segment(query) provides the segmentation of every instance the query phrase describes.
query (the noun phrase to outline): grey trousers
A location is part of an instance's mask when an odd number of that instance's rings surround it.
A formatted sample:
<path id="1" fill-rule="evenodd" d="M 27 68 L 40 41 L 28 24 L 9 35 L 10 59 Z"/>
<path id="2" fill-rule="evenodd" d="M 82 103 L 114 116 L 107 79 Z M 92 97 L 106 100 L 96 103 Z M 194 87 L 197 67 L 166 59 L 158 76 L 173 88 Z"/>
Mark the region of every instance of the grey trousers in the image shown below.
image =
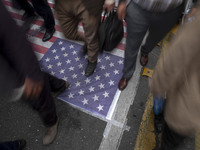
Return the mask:
<path id="1" fill-rule="evenodd" d="M 128 6 L 127 7 L 127 12 L 125 20 L 126 20 L 127 24 L 127 36 L 126 41 L 125 56 L 123 72 L 123 77 L 127 78 L 131 78 L 135 70 L 136 64 L 137 55 L 145 35 L 149 29 L 149 34 L 146 40 L 146 44 L 141 47 L 141 53 L 148 55 L 157 44 L 157 43 L 163 39 L 166 34 L 170 31 L 177 22 L 181 15 L 184 10 L 184 4 L 183 4 L 171 11 L 163 13 L 156 13 L 147 11 L 143 9 L 138 6 L 133 2 L 130 2 Z"/>

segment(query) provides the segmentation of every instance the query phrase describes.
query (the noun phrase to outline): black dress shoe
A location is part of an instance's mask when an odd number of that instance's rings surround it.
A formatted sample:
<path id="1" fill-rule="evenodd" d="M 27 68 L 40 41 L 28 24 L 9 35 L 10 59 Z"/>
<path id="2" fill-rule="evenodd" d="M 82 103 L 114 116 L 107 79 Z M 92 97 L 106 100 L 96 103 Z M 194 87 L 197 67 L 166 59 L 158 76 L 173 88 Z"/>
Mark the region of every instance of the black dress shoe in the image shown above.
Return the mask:
<path id="1" fill-rule="evenodd" d="M 70 84 L 66 81 L 65 81 L 63 85 L 60 86 L 60 87 L 53 90 L 53 96 L 54 98 L 61 94 L 63 92 L 67 89 L 68 89 Z"/>
<path id="2" fill-rule="evenodd" d="M 120 91 L 121 89 L 121 91 L 125 89 L 127 87 L 128 83 L 128 80 L 129 82 L 130 78 L 125 78 L 123 76 L 119 82 L 118 87 Z"/>
<path id="3" fill-rule="evenodd" d="M 142 54 L 141 52 L 140 63 L 142 66 L 146 66 L 148 62 L 148 55 Z"/>
<path id="4" fill-rule="evenodd" d="M 19 145 L 19 146 L 18 150 L 23 150 L 25 148 L 26 144 L 26 140 L 17 140 L 17 141 Z"/>
<path id="5" fill-rule="evenodd" d="M 46 31 L 44 36 L 42 40 L 44 42 L 48 41 L 50 38 L 51 40 L 51 38 L 53 35 L 55 31 L 55 28 L 54 27 L 50 29 L 46 29 Z"/>
<path id="6" fill-rule="evenodd" d="M 87 76 L 87 77 L 93 74 L 94 71 L 96 67 L 97 63 L 97 61 L 93 63 L 92 63 L 88 61 L 87 68 L 86 66 L 85 72 L 85 76 Z"/>

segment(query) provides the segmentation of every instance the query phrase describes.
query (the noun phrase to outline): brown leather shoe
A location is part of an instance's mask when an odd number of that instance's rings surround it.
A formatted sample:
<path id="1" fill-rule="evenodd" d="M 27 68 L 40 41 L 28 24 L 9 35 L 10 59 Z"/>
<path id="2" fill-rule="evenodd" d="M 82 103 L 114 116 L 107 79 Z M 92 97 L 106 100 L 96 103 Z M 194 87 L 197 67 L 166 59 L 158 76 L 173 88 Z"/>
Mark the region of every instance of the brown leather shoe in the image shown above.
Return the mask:
<path id="1" fill-rule="evenodd" d="M 46 128 L 45 134 L 43 138 L 43 145 L 47 145 L 51 144 L 54 140 L 57 134 L 57 129 L 59 121 L 59 120 L 58 118 L 56 124 L 50 127 Z"/>
<path id="2" fill-rule="evenodd" d="M 148 62 L 148 55 L 142 54 L 141 55 L 140 59 L 140 63 L 142 66 L 146 66 Z"/>
<path id="3" fill-rule="evenodd" d="M 129 82 L 130 78 L 125 78 L 123 76 L 119 82 L 118 86 L 119 90 L 124 90 L 128 84 L 128 80 Z"/>

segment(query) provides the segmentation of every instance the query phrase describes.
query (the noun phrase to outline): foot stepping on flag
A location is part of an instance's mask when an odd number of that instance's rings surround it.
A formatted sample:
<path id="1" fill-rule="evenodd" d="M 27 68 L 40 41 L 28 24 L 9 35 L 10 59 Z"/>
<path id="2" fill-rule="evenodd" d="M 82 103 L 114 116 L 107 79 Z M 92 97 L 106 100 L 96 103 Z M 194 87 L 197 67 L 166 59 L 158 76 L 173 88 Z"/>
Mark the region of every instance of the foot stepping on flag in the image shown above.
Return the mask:
<path id="1" fill-rule="evenodd" d="M 104 118 L 107 117 L 109 110 L 114 108 L 110 108 L 118 88 L 118 83 L 122 75 L 123 62 L 123 58 L 107 53 L 99 54 L 98 59 L 98 63 L 94 73 L 91 76 L 87 77 L 83 74 L 86 67 L 87 63 L 88 56 L 82 53 L 82 46 L 76 43 L 61 39 L 57 39 L 40 61 L 42 70 L 47 72 L 59 78 L 66 80 L 70 83 L 70 88 L 57 97 L 60 99 L 86 111 Z"/>

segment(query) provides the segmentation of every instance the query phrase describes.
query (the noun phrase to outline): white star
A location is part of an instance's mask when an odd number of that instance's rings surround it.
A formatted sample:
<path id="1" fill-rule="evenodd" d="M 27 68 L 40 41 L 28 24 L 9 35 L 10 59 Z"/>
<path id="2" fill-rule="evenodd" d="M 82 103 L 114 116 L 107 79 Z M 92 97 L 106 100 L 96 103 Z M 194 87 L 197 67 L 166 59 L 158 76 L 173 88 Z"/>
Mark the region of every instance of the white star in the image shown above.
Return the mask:
<path id="1" fill-rule="evenodd" d="M 62 68 L 59 72 L 61 73 L 59 74 L 63 74 L 65 70 L 63 69 Z"/>
<path id="2" fill-rule="evenodd" d="M 59 45 L 62 45 L 64 43 L 61 41 L 60 40 Z"/>
<path id="3" fill-rule="evenodd" d="M 110 75 L 111 74 L 106 72 L 104 75 L 106 78 L 110 76 Z"/>
<path id="4" fill-rule="evenodd" d="M 106 92 L 106 90 L 104 94 L 103 94 L 105 98 L 108 97 L 109 97 L 109 93 Z"/>
<path id="5" fill-rule="evenodd" d="M 50 74 L 54 76 L 55 75 L 55 71 L 54 73 L 52 70 Z"/>
<path id="6" fill-rule="evenodd" d="M 96 96 L 96 94 L 93 98 L 94 101 L 98 101 L 99 100 L 99 96 Z"/>
<path id="7" fill-rule="evenodd" d="M 97 80 L 95 81 L 100 80 L 100 76 L 96 75 L 95 79 Z"/>
<path id="8" fill-rule="evenodd" d="M 105 70 L 105 66 L 103 65 L 99 68 L 101 68 L 101 70 Z"/>
<path id="9" fill-rule="evenodd" d="M 123 60 L 119 60 L 118 62 L 119 64 L 123 64 Z"/>
<path id="10" fill-rule="evenodd" d="M 85 71 L 82 71 L 81 74 L 84 75 L 85 75 Z"/>
<path id="11" fill-rule="evenodd" d="M 59 59 L 59 56 L 56 55 L 54 58 L 55 58 L 55 60 Z"/>
<path id="12" fill-rule="evenodd" d="M 119 74 L 119 70 L 116 70 L 115 68 L 114 72 L 115 76 L 117 74 Z"/>
<path id="13" fill-rule="evenodd" d="M 73 79 L 77 78 L 77 74 L 74 73 L 72 76 Z"/>
<path id="14" fill-rule="evenodd" d="M 76 62 L 80 61 L 80 59 L 81 58 L 77 57 L 75 58 Z"/>
<path id="15" fill-rule="evenodd" d="M 68 96 L 68 98 L 73 98 L 74 94 L 70 93 Z"/>
<path id="16" fill-rule="evenodd" d="M 100 104 L 97 108 L 99 112 L 100 111 L 103 110 L 103 106 L 101 105 Z"/>
<path id="17" fill-rule="evenodd" d="M 66 81 L 67 81 L 68 78 L 64 76 L 62 79 Z"/>
<path id="18" fill-rule="evenodd" d="M 88 79 L 85 80 L 86 84 L 90 83 L 90 79 L 86 78 Z"/>
<path id="19" fill-rule="evenodd" d="M 111 66 L 109 67 L 114 67 L 114 63 L 111 62 L 109 65 Z"/>
<path id="20" fill-rule="evenodd" d="M 113 85 L 114 85 L 114 81 L 110 80 L 109 82 L 110 86 Z"/>
<path id="21" fill-rule="evenodd" d="M 80 95 L 84 95 L 84 91 L 82 89 L 78 92 Z"/>
<path id="22" fill-rule="evenodd" d="M 66 53 L 64 53 L 63 56 L 66 57 L 69 55 Z"/>
<path id="23" fill-rule="evenodd" d="M 83 68 L 83 64 L 79 64 L 78 66 L 80 68 L 78 69 Z"/>
<path id="24" fill-rule="evenodd" d="M 74 84 L 76 84 L 76 87 L 80 86 L 80 83 L 82 83 L 78 81 Z"/>
<path id="25" fill-rule="evenodd" d="M 61 51 L 63 51 L 67 48 L 63 47 L 62 46 Z"/>
<path id="26" fill-rule="evenodd" d="M 54 49 L 53 48 L 52 53 L 56 53 L 56 51 L 58 50 Z"/>
<path id="27" fill-rule="evenodd" d="M 48 67 L 48 69 L 52 69 L 53 65 L 50 64 L 46 67 Z"/>
<path id="28" fill-rule="evenodd" d="M 82 100 L 83 104 L 83 105 L 88 104 L 88 100 L 84 98 L 83 102 Z"/>
<path id="29" fill-rule="evenodd" d="M 101 61 L 100 57 L 99 59 L 98 57 L 98 63 L 102 62 Z"/>
<path id="30" fill-rule="evenodd" d="M 72 61 L 68 59 L 66 62 L 68 64 L 72 63 L 70 62 Z"/>
<path id="31" fill-rule="evenodd" d="M 73 71 L 74 69 L 75 68 L 71 66 L 69 69 L 69 71 Z"/>
<path id="32" fill-rule="evenodd" d="M 99 85 L 100 89 L 104 88 L 105 84 L 100 83 L 102 84 Z"/>
<path id="33" fill-rule="evenodd" d="M 50 58 L 46 58 L 45 61 L 48 62 L 50 61 Z"/>
<path id="34" fill-rule="evenodd" d="M 110 57 L 108 56 L 105 57 L 106 60 L 110 60 Z"/>
<path id="35" fill-rule="evenodd" d="M 91 86 L 89 89 L 90 92 L 93 92 L 94 91 L 94 87 Z"/>
<path id="36" fill-rule="evenodd" d="M 61 66 L 62 64 L 63 63 L 59 62 L 58 61 L 57 66 Z"/>
<path id="37" fill-rule="evenodd" d="M 77 51 L 74 50 L 72 53 L 73 55 L 77 54 Z"/>
<path id="38" fill-rule="evenodd" d="M 85 55 L 84 58 L 87 59 L 88 57 L 88 55 Z"/>
<path id="39" fill-rule="evenodd" d="M 69 47 L 71 49 L 75 48 L 73 47 L 75 46 L 71 44 Z"/>

